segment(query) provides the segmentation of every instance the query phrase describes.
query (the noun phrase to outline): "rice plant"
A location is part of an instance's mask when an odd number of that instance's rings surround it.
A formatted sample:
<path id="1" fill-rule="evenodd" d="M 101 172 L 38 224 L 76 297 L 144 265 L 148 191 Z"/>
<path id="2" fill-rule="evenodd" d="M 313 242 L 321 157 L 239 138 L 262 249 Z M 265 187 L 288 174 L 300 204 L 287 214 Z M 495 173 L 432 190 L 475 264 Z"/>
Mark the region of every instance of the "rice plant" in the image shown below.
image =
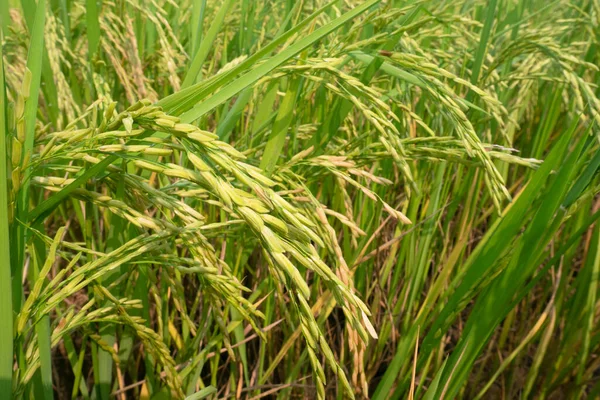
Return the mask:
<path id="1" fill-rule="evenodd" d="M 0 313 L 0 399 L 277 399 L 300 398 L 431 399 L 600 398 L 600 175 L 600 3 L 596 0 L 439 0 L 302 0 L 298 1 L 200 0 L 7 0 L 0 3 Z"/>

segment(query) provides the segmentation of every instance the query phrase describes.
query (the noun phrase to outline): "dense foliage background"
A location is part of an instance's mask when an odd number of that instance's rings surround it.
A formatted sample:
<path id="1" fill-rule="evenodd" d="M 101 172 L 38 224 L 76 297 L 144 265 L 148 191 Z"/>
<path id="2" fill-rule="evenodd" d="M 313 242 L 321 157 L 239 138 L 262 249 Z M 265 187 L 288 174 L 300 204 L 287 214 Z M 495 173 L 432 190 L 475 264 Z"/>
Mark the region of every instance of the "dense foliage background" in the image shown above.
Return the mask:
<path id="1" fill-rule="evenodd" d="M 1 2 L 0 154 L 0 398 L 50 399 L 351 398 L 394 399 L 511 398 L 600 398 L 600 223 L 600 146 L 600 2 L 598 0 L 404 0 L 300 0 L 296 1 L 208 0 L 11 0 Z"/>

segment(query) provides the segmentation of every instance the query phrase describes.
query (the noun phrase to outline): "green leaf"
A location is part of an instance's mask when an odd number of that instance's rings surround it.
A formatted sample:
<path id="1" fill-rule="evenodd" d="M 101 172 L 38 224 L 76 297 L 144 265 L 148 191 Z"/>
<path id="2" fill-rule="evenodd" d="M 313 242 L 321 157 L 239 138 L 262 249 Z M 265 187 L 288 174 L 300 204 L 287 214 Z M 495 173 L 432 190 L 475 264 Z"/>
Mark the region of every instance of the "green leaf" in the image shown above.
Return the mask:
<path id="1" fill-rule="evenodd" d="M 206 82 L 202 82 L 181 90 L 160 100 L 157 104 L 170 114 L 179 115 L 189 110 L 208 95 L 220 87 L 230 82 L 237 76 L 247 71 L 253 67 L 262 59 L 308 26 L 311 22 L 328 8 L 335 3 L 331 2 L 317 10 L 304 20 L 277 38 L 235 67 L 214 77 L 210 80 Z"/>
<path id="2" fill-rule="evenodd" d="M 194 57 L 187 73 L 181 86 L 182 89 L 186 88 L 192 85 L 196 80 L 201 71 L 202 66 L 211 49 L 217 35 L 221 29 L 225 16 L 229 11 L 235 0 L 224 0 L 215 16 L 209 29 L 206 34 L 202 39 L 200 46 Z M 201 10 L 205 10 L 203 6 Z"/>
<path id="3" fill-rule="evenodd" d="M 245 108 L 252 97 L 253 92 L 252 88 L 248 88 L 240 93 L 233 106 L 229 111 L 223 120 L 219 125 L 217 129 L 217 134 L 220 140 L 224 141 L 228 141 L 230 135 L 236 124 L 239 120 L 243 114 Z"/>
<path id="4" fill-rule="evenodd" d="M 97 3 L 98 0 L 86 0 L 86 23 L 88 43 L 88 56 L 91 60 L 98 50 L 100 42 L 100 37 L 99 14 Z"/>
<path id="5" fill-rule="evenodd" d="M 486 3 L 486 17 L 482 31 L 479 40 L 479 45 L 476 51 L 471 76 L 471 83 L 477 84 L 480 75 L 483 62 L 487 53 L 488 44 L 492 27 L 494 22 L 497 6 L 497 0 L 492 0 Z"/>
<path id="6" fill-rule="evenodd" d="M 558 143 L 554 147 L 542 165 L 531 178 L 527 186 L 508 210 L 488 231 L 477 248 L 466 262 L 464 275 L 458 277 L 454 280 L 460 283 L 449 298 L 446 305 L 432 326 L 425 339 L 422 347 L 422 352 L 428 352 L 437 341 L 435 338 L 439 336 L 462 308 L 461 306 L 472 295 L 484 278 L 492 272 L 490 269 L 498 258 L 505 250 L 521 228 L 526 220 L 526 216 L 530 208 L 549 176 L 560 162 L 576 126 L 575 123 L 571 130 L 563 135 Z"/>
<path id="7" fill-rule="evenodd" d="M 212 386 L 209 386 L 191 395 L 186 397 L 185 400 L 199 400 L 208 397 L 208 396 L 217 392 L 216 388 Z"/>
<path id="8" fill-rule="evenodd" d="M 184 122 L 190 122 L 194 121 L 256 82 L 261 78 L 319 40 L 326 36 L 341 26 L 367 10 L 381 0 L 369 0 L 334 20 L 319 28 L 310 34 L 302 38 L 266 61 L 227 85 L 215 94 L 209 96 L 196 106 L 189 111 L 185 112 L 181 117 Z"/>
<path id="9" fill-rule="evenodd" d="M 269 174 L 273 169 L 277 163 L 281 154 L 287 136 L 287 132 L 293 117 L 300 84 L 300 79 L 295 79 L 290 82 L 287 91 L 279 107 L 279 111 L 275 120 L 261 160 L 260 167 Z"/>
<path id="10" fill-rule="evenodd" d="M 478 299 L 466 325 L 460 341 L 450 357 L 447 370 L 455 371 L 452 375 L 446 371 L 441 379 L 445 384 L 446 393 L 451 399 L 455 396 L 465 380 L 476 357 L 486 344 L 495 328 L 511 309 L 511 300 L 525 280 L 529 278 L 537 266 L 536 261 L 555 231 L 559 227 L 562 215 L 556 213 L 569 187 L 584 141 L 580 140 L 578 145 L 566 158 L 560 157 L 554 159 L 549 156 L 545 162 L 550 164 L 559 171 L 551 184 L 543 194 L 541 203 L 537 206 L 534 218 L 527 226 L 525 233 L 517 240 L 517 249 L 512 251 L 512 259 L 500 275 Z M 564 135 L 557 147 L 563 155 L 572 133 Z M 503 255 L 499 251 L 490 265 L 492 265 Z M 473 264 L 478 265 L 485 268 L 485 264 Z"/>

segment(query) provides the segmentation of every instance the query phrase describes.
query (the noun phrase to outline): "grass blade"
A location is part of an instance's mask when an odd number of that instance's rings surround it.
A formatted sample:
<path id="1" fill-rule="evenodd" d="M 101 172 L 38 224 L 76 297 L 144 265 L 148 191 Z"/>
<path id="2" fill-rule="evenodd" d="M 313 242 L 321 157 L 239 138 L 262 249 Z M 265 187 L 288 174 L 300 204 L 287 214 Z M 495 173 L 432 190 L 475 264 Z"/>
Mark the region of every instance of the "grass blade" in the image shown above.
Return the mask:
<path id="1" fill-rule="evenodd" d="M 162 99 L 157 103 L 168 112 L 174 115 L 179 115 L 189 110 L 197 103 L 218 88 L 230 82 L 237 76 L 251 69 L 255 64 L 274 51 L 280 46 L 307 27 L 316 18 L 335 3 L 333 1 L 317 10 L 301 22 L 283 34 L 279 35 L 267 45 L 259 50 L 240 64 L 228 71 L 218 75 L 208 82 L 202 82 L 189 87 Z"/>
<path id="2" fill-rule="evenodd" d="M 200 42 L 200 46 L 194 57 L 183 82 L 180 88 L 184 89 L 194 84 L 200 74 L 202 66 L 206 59 L 218 33 L 220 31 L 226 15 L 234 3 L 234 0 L 225 0 L 220 6 L 219 10 L 212 21 L 211 26 Z M 205 8 L 202 5 L 202 10 Z"/>
<path id="3" fill-rule="evenodd" d="M 264 152 L 261 161 L 260 167 L 269 174 L 273 169 L 278 161 L 287 137 L 287 132 L 293 116 L 300 84 L 300 80 L 296 79 L 289 83 L 288 89 L 282 101 Z"/>
<path id="4" fill-rule="evenodd" d="M 556 179 L 548 189 L 547 194 L 539 206 L 535 216 L 517 245 L 522 249 L 521 255 L 517 250 L 513 251 L 514 258 L 500 276 L 478 300 L 473 310 L 459 344 L 453 353 L 449 361 L 449 365 L 458 372 L 451 377 L 445 372 L 442 381 L 447 382 L 448 389 L 447 393 L 450 397 L 454 397 L 463 383 L 475 359 L 489 338 L 493 330 L 509 311 L 513 295 L 524 281 L 528 278 L 538 264 L 535 262 L 547 244 L 546 239 L 552 235 L 553 229 L 559 229 L 555 221 L 561 222 L 560 214 L 554 215 L 568 189 L 584 141 L 580 140 L 579 144 L 568 157 L 559 159 L 562 164 L 557 163 L 552 167 L 558 169 Z M 564 138 L 571 138 L 567 133 Z"/>
<path id="5" fill-rule="evenodd" d="M 381 0 L 369 0 L 334 20 L 319 28 L 313 32 L 294 43 L 249 72 L 227 85 L 215 94 L 207 98 L 201 103 L 189 111 L 185 112 L 181 117 L 183 121 L 188 122 L 194 121 L 248 87 L 273 70 L 291 58 L 351 20 L 379 2 Z"/>
<path id="6" fill-rule="evenodd" d="M 491 31 L 496 14 L 497 6 L 497 0 L 492 0 L 486 4 L 486 17 L 479 41 L 479 45 L 476 51 L 471 76 L 471 83 L 477 84 L 481 73 L 483 62 L 487 53 Z"/>

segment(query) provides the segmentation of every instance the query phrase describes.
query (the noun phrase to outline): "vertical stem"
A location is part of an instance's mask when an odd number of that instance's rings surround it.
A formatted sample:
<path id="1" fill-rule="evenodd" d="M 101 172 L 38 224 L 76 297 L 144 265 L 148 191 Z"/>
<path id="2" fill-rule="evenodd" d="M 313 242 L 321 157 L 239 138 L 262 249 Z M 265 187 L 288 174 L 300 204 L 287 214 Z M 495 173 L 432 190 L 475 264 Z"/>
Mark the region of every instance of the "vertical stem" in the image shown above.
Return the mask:
<path id="1" fill-rule="evenodd" d="M 22 277 L 25 255 L 27 231 L 25 227 L 29 211 L 29 183 L 30 179 L 28 165 L 33 153 L 36 117 L 40 87 L 43 51 L 44 47 L 44 32 L 46 9 L 46 0 L 40 0 L 37 6 L 29 47 L 26 73 L 21 95 L 26 98 L 24 114 L 25 137 L 20 139 L 23 143 L 23 153 L 21 159 L 21 180 L 19 192 L 17 196 L 17 220 L 14 225 L 13 233 L 14 249 L 17 249 L 12 259 L 13 283 L 13 307 L 16 312 L 20 310 L 22 299 Z"/>
<path id="2" fill-rule="evenodd" d="M 476 52 L 471 77 L 471 83 L 477 84 L 485 56 L 487 52 L 488 43 L 492 27 L 496 14 L 497 0 L 491 0 L 487 5 L 485 22 L 480 37 L 479 46 Z"/>
<path id="3" fill-rule="evenodd" d="M 0 321 L 4 321 L 3 327 L 0 331 L 0 399 L 12 399 L 13 343 L 12 323 L 13 319 L 12 306 L 11 283 L 10 252 L 8 217 L 7 157 L 6 136 L 7 132 L 6 125 L 6 104 L 4 78 L 2 49 L 0 45 Z M 0 27 L 0 42 L 2 42 L 2 31 Z"/>

